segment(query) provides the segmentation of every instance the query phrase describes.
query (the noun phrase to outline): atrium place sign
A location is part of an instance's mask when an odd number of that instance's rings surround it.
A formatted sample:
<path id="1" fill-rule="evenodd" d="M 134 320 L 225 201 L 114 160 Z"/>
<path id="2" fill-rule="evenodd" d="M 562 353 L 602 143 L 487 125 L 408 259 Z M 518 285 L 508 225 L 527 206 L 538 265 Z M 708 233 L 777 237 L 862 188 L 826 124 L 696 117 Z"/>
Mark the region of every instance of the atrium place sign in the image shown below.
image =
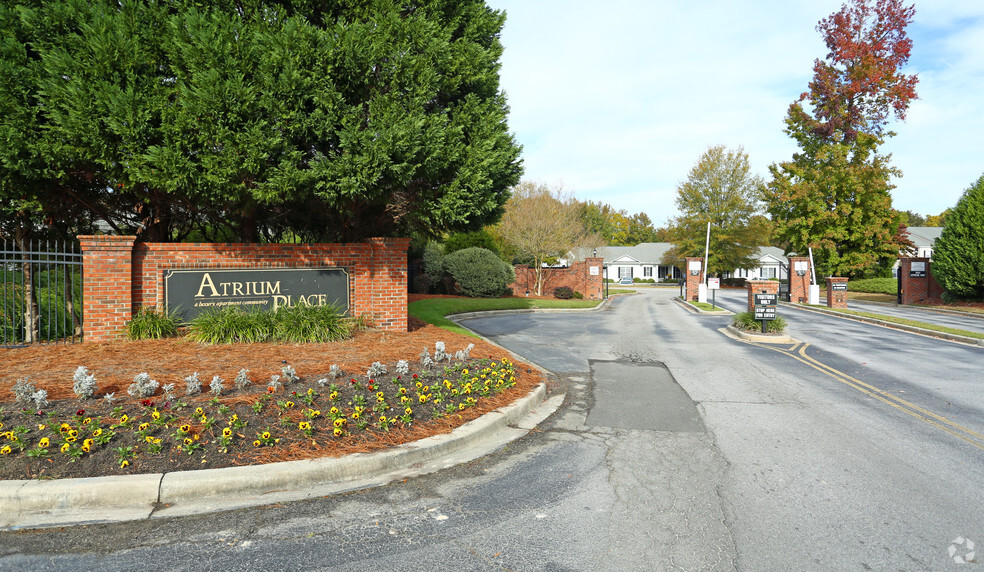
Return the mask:
<path id="1" fill-rule="evenodd" d="M 168 311 L 175 312 L 180 319 L 189 320 L 210 309 L 219 309 L 229 306 L 270 311 L 299 304 L 305 304 L 314 306 L 334 304 L 344 313 L 349 313 L 350 288 L 348 271 L 343 268 L 250 268 L 246 269 L 169 269 L 164 274 L 165 298 Z"/>

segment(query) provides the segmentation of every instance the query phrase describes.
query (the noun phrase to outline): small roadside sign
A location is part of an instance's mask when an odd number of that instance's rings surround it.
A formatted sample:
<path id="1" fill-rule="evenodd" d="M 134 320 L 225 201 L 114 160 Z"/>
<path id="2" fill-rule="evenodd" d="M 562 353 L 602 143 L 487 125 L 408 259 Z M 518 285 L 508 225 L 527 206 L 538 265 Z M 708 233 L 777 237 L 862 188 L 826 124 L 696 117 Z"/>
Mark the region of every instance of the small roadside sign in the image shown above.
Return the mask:
<path id="1" fill-rule="evenodd" d="M 754 294 L 754 305 L 757 307 L 761 306 L 776 307 L 778 300 L 778 294 L 770 294 Z"/>
<path id="2" fill-rule="evenodd" d="M 777 311 L 775 307 L 757 306 L 755 308 L 755 320 L 768 321 L 775 320 L 777 315 Z"/>
<path id="3" fill-rule="evenodd" d="M 708 279 L 708 289 L 720 289 L 720 278 L 712 277 Z"/>

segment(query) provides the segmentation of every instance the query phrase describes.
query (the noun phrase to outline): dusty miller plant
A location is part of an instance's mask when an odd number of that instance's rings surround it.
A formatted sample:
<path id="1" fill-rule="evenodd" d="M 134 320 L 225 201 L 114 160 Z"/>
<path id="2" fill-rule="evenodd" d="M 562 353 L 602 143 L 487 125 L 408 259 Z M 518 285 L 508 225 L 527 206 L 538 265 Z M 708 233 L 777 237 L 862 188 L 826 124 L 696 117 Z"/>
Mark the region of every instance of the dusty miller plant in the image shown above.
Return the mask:
<path id="1" fill-rule="evenodd" d="M 146 398 L 152 396 L 156 391 L 159 385 L 157 381 L 150 378 L 149 374 L 145 372 L 135 375 L 133 383 L 127 388 L 127 393 L 132 396 Z"/>
<path id="2" fill-rule="evenodd" d="M 366 373 L 366 377 L 370 379 L 374 379 L 386 374 L 387 370 L 386 366 L 381 363 L 377 361 L 372 363 L 370 367 Z"/>
<path id="3" fill-rule="evenodd" d="M 281 368 L 281 374 L 284 384 L 292 383 L 298 381 L 299 379 L 293 367 L 289 365 L 286 365 Z"/>
<path id="4" fill-rule="evenodd" d="M 112 404 L 115 400 L 116 402 L 115 392 L 111 392 L 104 395 L 103 397 L 107 404 Z"/>
<path id="5" fill-rule="evenodd" d="M 442 361 L 446 359 L 450 359 L 450 355 L 445 353 L 446 346 L 443 341 L 435 342 L 434 362 L 440 363 Z"/>
<path id="6" fill-rule="evenodd" d="M 190 396 L 197 395 L 201 393 L 201 381 L 199 380 L 198 373 L 196 372 L 189 376 L 184 379 L 186 385 L 186 389 L 185 393 Z"/>
<path id="7" fill-rule="evenodd" d="M 78 367 L 73 376 L 73 390 L 79 400 L 92 399 L 97 388 L 96 377 L 90 373 L 85 366 Z"/>
<path id="8" fill-rule="evenodd" d="M 174 383 L 170 383 L 162 386 L 162 390 L 165 398 L 168 401 L 176 401 L 176 397 L 175 390 L 176 387 Z"/>
<path id="9" fill-rule="evenodd" d="M 26 379 L 19 379 L 12 388 L 16 402 L 24 404 L 28 403 L 32 400 L 32 396 L 36 390 L 35 386 L 27 381 Z"/>
<path id="10" fill-rule="evenodd" d="M 215 375 L 211 381 L 209 386 L 209 390 L 212 395 L 219 396 L 222 394 L 224 381 L 219 375 Z"/>
<path id="11" fill-rule="evenodd" d="M 271 392 L 279 390 L 283 388 L 283 384 L 279 381 L 281 376 L 277 375 L 272 375 L 268 384 L 268 388 Z"/>
<path id="12" fill-rule="evenodd" d="M 47 395 L 47 390 L 40 389 L 31 394 L 31 399 L 34 403 L 36 408 L 40 410 L 48 406 Z"/>
<path id="13" fill-rule="evenodd" d="M 248 375 L 249 369 L 241 368 L 234 379 L 234 384 L 236 388 L 242 390 L 246 390 L 251 387 L 252 383 Z"/>
<path id="14" fill-rule="evenodd" d="M 329 377 L 336 380 L 340 378 L 342 374 L 342 372 L 337 364 L 331 364 L 329 371 Z"/>
<path id="15" fill-rule="evenodd" d="M 469 344 L 464 350 L 460 350 L 455 353 L 455 358 L 461 361 L 465 361 L 469 359 L 470 355 L 470 351 L 475 347 L 474 344 Z"/>
<path id="16" fill-rule="evenodd" d="M 396 373 L 401 376 L 408 375 L 409 373 L 409 363 L 405 360 L 399 360 L 396 364 L 395 369 Z"/>
<path id="17" fill-rule="evenodd" d="M 428 349 L 424 348 L 421 352 L 419 357 L 421 366 L 426 369 L 430 369 L 434 362 L 430 356 Z"/>

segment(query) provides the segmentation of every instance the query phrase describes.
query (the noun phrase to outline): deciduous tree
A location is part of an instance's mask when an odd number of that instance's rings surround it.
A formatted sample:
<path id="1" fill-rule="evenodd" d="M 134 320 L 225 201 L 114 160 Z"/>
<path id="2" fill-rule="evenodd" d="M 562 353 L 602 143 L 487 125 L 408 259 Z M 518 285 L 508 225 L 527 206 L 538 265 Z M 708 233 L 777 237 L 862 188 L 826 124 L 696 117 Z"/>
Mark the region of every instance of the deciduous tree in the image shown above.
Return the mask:
<path id="1" fill-rule="evenodd" d="M 885 129 L 891 115 L 903 120 L 909 103 L 915 96 L 916 77 L 900 71 L 908 60 L 912 44 L 905 31 L 915 11 L 899 0 L 851 0 L 841 10 L 820 22 L 817 29 L 822 34 L 829 51 L 825 60 L 816 60 L 810 90 L 790 106 L 786 119 L 786 131 L 800 148 L 791 161 L 771 165 L 772 180 L 764 194 L 774 223 L 776 239 L 800 255 L 812 246 L 816 264 L 822 273 L 854 275 L 891 259 L 909 244 L 903 233 L 902 218 L 891 206 L 891 177 L 901 175 L 877 149 L 893 133 Z"/>
<path id="2" fill-rule="evenodd" d="M 678 265 L 685 256 L 704 256 L 707 227 L 711 223 L 710 245 L 707 266 L 710 271 L 727 271 L 739 268 L 751 268 L 759 264 L 754 255 L 759 247 L 769 243 L 769 225 L 763 214 L 761 200 L 762 178 L 752 174 L 747 153 L 740 147 L 734 151 L 727 150 L 724 145 L 708 147 L 691 170 L 686 181 L 679 185 L 676 203 L 681 215 L 671 221 L 670 235 L 674 246 L 665 254 L 664 263 Z"/>
<path id="3" fill-rule="evenodd" d="M 503 239 L 521 253 L 531 257 L 536 283 L 536 295 L 542 295 L 543 277 L 542 269 L 545 259 L 563 256 L 577 246 L 586 233 L 579 212 L 578 204 L 570 195 L 559 189 L 553 190 L 542 184 L 524 181 L 514 188 L 497 231 Z"/>

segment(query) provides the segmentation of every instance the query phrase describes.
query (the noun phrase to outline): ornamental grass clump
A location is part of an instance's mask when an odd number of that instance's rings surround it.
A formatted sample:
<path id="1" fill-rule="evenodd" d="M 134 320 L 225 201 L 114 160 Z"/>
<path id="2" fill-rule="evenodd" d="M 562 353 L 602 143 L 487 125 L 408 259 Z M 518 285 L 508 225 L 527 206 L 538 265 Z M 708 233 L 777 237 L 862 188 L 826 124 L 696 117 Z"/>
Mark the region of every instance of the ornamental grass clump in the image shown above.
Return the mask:
<path id="1" fill-rule="evenodd" d="M 752 333 L 757 332 L 761 332 L 761 320 L 756 320 L 752 312 L 744 312 L 733 315 L 732 325 L 736 328 L 743 331 Z M 787 324 L 785 318 L 778 316 L 773 320 L 767 322 L 766 333 L 780 334 L 784 332 Z"/>
<path id="2" fill-rule="evenodd" d="M 158 339 L 177 336 L 178 331 L 177 326 L 179 321 L 175 310 L 169 313 L 150 307 L 141 307 L 132 317 L 130 321 L 126 326 L 127 336 L 129 340 Z"/>

